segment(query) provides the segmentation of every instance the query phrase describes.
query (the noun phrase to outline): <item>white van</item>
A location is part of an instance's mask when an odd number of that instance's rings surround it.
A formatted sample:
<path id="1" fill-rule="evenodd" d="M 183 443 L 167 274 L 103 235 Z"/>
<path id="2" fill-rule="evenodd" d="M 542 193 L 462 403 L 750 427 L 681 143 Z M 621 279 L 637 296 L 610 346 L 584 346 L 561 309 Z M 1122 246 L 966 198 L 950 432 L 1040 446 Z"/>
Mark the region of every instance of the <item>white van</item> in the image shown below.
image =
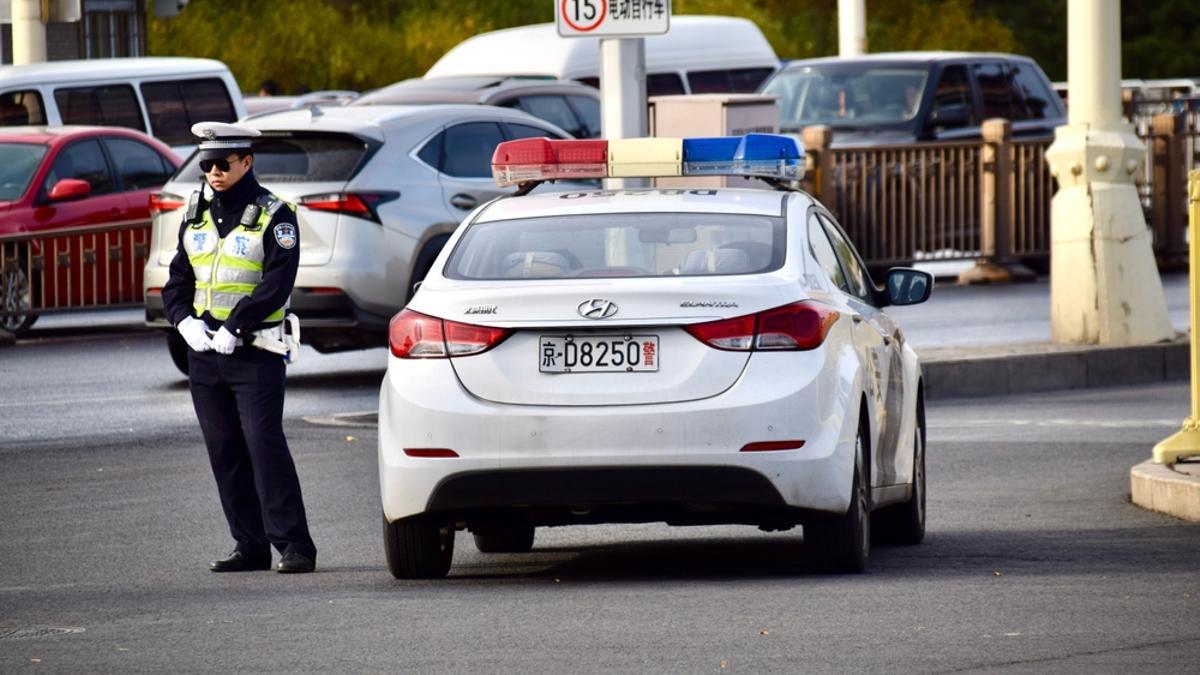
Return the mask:
<path id="1" fill-rule="evenodd" d="M 670 17 L 670 31 L 664 35 L 645 37 L 647 96 L 701 93 L 754 93 L 762 82 L 780 67 L 780 61 L 758 27 L 746 18 L 684 15 Z M 467 76 L 540 77 L 577 80 L 597 87 L 599 82 L 599 38 L 559 37 L 555 24 L 548 23 L 513 28 L 482 34 L 464 40 L 441 57 L 426 73 L 425 78 Z"/>
<path id="2" fill-rule="evenodd" d="M 141 57 L 61 61 L 0 67 L 0 126 L 39 125 L 94 125 L 127 127 L 150 134 L 170 146 L 182 156 L 195 147 L 195 140 L 190 131 L 192 124 L 201 121 L 234 122 L 246 114 L 236 79 L 220 60 L 172 57 Z"/>

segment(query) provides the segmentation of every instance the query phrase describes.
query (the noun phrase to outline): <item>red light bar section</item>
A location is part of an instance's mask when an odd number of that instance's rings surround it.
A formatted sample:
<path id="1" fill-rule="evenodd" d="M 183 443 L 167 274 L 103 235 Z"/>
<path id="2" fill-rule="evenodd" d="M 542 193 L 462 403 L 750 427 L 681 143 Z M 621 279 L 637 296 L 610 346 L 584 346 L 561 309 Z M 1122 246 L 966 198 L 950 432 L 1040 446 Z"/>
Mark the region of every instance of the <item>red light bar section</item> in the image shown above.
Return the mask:
<path id="1" fill-rule="evenodd" d="M 492 160 L 493 175 L 498 185 L 504 186 L 539 180 L 601 178 L 607 177 L 607 156 L 608 142 L 604 140 L 554 140 L 547 138 L 528 138 L 500 143 L 494 152 Z"/>

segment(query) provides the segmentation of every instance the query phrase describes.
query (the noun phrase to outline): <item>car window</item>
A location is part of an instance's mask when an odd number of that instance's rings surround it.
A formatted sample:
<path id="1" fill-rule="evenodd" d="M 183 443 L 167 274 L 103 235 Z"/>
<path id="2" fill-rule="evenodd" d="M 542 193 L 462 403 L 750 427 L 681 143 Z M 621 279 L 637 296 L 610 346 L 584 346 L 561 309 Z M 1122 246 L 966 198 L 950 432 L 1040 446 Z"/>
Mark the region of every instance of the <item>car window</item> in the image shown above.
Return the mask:
<path id="1" fill-rule="evenodd" d="M 450 176 L 470 178 L 491 178 L 491 161 L 496 145 L 504 139 L 499 125 L 493 122 L 474 122 L 456 125 L 444 131 L 442 172 Z"/>
<path id="2" fill-rule="evenodd" d="M 545 137 L 559 139 L 564 138 L 560 135 L 549 130 L 524 124 L 506 123 L 509 139 L 513 139 Z"/>
<path id="3" fill-rule="evenodd" d="M 598 100 L 584 96 L 567 96 L 566 98 L 573 109 L 582 122 L 581 133 L 577 136 L 581 138 L 598 138 L 601 134 L 601 120 L 600 105 Z"/>
<path id="4" fill-rule="evenodd" d="M 140 88 L 148 110 L 153 135 L 168 144 L 177 145 L 193 144 L 195 140 L 191 133 L 192 124 L 203 121 L 235 122 L 237 116 L 224 83 L 220 78 L 203 78 L 191 80 L 154 82 L 143 83 Z"/>
<path id="5" fill-rule="evenodd" d="M 105 85 L 93 87 L 61 88 L 56 90 L 54 96 L 65 124 L 116 126 L 145 131 L 140 105 L 132 87 L 128 85 Z"/>
<path id="6" fill-rule="evenodd" d="M 20 91 L 11 91 L 0 94 L 0 126 L 43 125 L 47 123 L 42 98 L 39 92 L 35 90 L 22 90 Z"/>
<path id="7" fill-rule="evenodd" d="M 686 93 L 682 80 L 677 73 L 656 73 L 647 75 L 647 96 L 670 95 L 677 95 Z"/>
<path id="8" fill-rule="evenodd" d="M 9 201 L 19 199 L 30 183 L 48 149 L 46 145 L 22 143 L 0 143 L 0 201 Z"/>
<path id="9" fill-rule="evenodd" d="M 166 183 L 175 168 L 150 146 L 135 140 L 123 138 L 107 137 L 104 141 L 122 189 L 128 191 L 159 187 Z"/>
<path id="10" fill-rule="evenodd" d="M 962 65 L 951 65 L 944 68 L 933 94 L 933 112 L 942 111 L 961 106 L 967 110 L 967 119 L 961 122 L 953 124 L 938 124 L 942 128 L 953 128 L 967 126 L 977 126 L 966 67 Z"/>
<path id="11" fill-rule="evenodd" d="M 267 183 L 344 182 L 355 176 L 368 150 L 368 144 L 350 134 L 290 132 L 269 132 L 254 142 L 253 170 L 259 181 Z M 202 175 L 199 168 L 199 157 L 197 152 L 173 179 L 179 181 L 199 181 Z"/>
<path id="12" fill-rule="evenodd" d="M 713 93 L 753 93 L 772 72 L 772 68 L 748 68 L 746 69 L 725 69 L 702 71 L 689 71 L 687 75 L 689 86 L 692 94 Z"/>
<path id="13" fill-rule="evenodd" d="M 417 154 L 419 159 L 437 171 L 441 171 L 441 151 L 443 142 L 444 132 L 441 132 L 429 140 L 421 149 Z"/>
<path id="14" fill-rule="evenodd" d="M 872 285 L 868 274 L 857 253 L 844 234 L 832 221 L 820 214 L 819 218 L 828 235 L 838 259 L 845 273 L 850 290 L 849 292 L 864 299 L 870 299 L 870 289 Z"/>
<path id="15" fill-rule="evenodd" d="M 808 220 L 808 237 L 810 248 L 819 266 L 833 284 L 845 292 L 849 292 L 849 288 L 843 271 L 836 254 L 821 223 L 815 213 L 810 213 Z"/>
<path id="16" fill-rule="evenodd" d="M 54 160 L 43 186 L 44 191 L 49 192 L 57 182 L 63 179 L 72 178 L 85 180 L 90 184 L 93 195 L 107 194 L 113 192 L 113 181 L 108 164 L 97 140 L 88 139 L 74 142 L 63 149 Z"/>
<path id="17" fill-rule="evenodd" d="M 884 63 L 829 63 L 801 67 L 779 73 L 764 86 L 763 93 L 777 97 L 781 115 L 781 128 L 792 129 L 817 124 L 848 128 L 866 128 L 905 123 L 915 118 L 928 76 L 928 66 Z"/>
<path id="18" fill-rule="evenodd" d="M 1013 94 L 1016 104 L 1017 114 L 1013 119 L 1044 119 L 1048 117 L 1057 116 L 1057 110 L 1052 101 L 1054 95 L 1032 65 L 1025 63 L 1016 62 L 1009 65 L 1012 76 Z"/>
<path id="19" fill-rule="evenodd" d="M 999 63 L 976 64 L 975 69 L 977 81 L 981 94 L 983 119 L 998 118 L 1013 119 L 1013 111 L 1012 89 L 1007 71 L 1004 65 Z"/>
<path id="20" fill-rule="evenodd" d="M 563 96 L 555 95 L 531 95 L 519 97 L 517 106 L 521 109 L 537 118 L 545 120 L 565 130 L 574 136 L 581 136 L 581 124 Z"/>
<path id="21" fill-rule="evenodd" d="M 623 213 L 528 218 L 474 224 L 464 234 L 447 263 L 445 274 L 454 279 L 517 279 L 700 276 L 752 274 L 780 268 L 786 248 L 781 218 L 738 214 L 676 213 Z"/>

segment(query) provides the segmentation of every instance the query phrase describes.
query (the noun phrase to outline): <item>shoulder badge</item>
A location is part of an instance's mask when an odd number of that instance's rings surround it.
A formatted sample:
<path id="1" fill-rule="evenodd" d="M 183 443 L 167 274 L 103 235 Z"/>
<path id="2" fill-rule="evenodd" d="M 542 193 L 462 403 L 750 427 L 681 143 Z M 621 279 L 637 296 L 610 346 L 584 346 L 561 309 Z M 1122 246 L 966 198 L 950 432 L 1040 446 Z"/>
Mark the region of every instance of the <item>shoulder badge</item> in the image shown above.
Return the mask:
<path id="1" fill-rule="evenodd" d="M 298 240 L 298 236 L 295 224 L 284 222 L 276 224 L 273 229 L 275 239 L 280 248 L 285 249 L 291 249 L 295 247 Z"/>

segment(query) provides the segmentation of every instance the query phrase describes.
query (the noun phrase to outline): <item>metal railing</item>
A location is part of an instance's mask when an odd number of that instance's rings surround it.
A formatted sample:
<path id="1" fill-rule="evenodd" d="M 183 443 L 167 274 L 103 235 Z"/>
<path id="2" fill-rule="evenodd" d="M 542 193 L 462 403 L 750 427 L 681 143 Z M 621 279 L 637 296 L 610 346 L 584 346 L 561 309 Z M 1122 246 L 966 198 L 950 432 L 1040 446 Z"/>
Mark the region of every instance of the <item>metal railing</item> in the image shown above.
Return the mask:
<path id="1" fill-rule="evenodd" d="M 0 235 L 0 315 L 10 326 L 14 317 L 69 310 L 109 307 L 140 306 L 143 300 L 142 280 L 150 244 L 151 223 L 148 219 L 41 232 Z"/>

